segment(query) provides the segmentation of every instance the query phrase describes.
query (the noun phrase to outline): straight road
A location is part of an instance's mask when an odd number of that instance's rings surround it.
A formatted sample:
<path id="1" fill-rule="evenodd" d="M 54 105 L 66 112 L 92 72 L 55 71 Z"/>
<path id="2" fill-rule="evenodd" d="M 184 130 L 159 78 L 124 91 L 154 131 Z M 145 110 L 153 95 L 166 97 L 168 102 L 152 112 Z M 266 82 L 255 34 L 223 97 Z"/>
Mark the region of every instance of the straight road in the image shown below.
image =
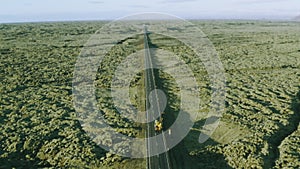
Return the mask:
<path id="1" fill-rule="evenodd" d="M 164 135 L 160 132 L 158 133 L 155 131 L 153 117 L 155 117 L 155 112 L 159 112 L 160 108 L 159 107 L 158 94 L 154 91 L 152 94 L 153 97 L 149 97 L 150 92 L 157 88 L 154 86 L 156 85 L 155 78 L 154 69 L 150 69 L 153 68 L 153 63 L 150 50 L 149 48 L 148 35 L 147 27 L 145 25 L 144 27 L 144 47 L 145 51 L 144 58 L 145 67 L 148 68 L 145 72 L 145 83 L 146 99 L 146 103 L 147 116 L 146 114 L 147 121 L 152 121 L 148 123 L 147 124 L 146 136 L 147 148 L 147 169 L 171 169 L 171 166 L 169 157 L 168 152 L 153 156 L 150 155 L 154 153 L 155 148 L 157 148 L 157 145 L 163 145 L 167 150 L 167 147 Z M 162 134 L 162 139 L 156 138 L 158 139 L 150 139 L 150 138 L 155 136 L 158 134 Z M 150 102 L 152 105 L 153 109 L 149 109 L 150 107 Z"/>

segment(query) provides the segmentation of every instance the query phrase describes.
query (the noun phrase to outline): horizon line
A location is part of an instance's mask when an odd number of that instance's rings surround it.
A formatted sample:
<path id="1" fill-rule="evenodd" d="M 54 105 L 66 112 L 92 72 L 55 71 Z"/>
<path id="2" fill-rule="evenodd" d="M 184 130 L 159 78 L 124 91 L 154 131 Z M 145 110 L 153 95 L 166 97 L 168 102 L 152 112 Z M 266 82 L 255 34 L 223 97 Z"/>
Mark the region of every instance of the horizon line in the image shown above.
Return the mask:
<path id="1" fill-rule="evenodd" d="M 109 22 L 118 20 L 116 19 L 56 19 L 58 20 L 52 19 L 54 20 L 48 19 L 50 20 L 37 20 L 19 21 L 0 21 L 0 24 L 13 24 L 32 23 L 54 23 L 65 22 Z M 216 18 L 210 17 L 212 18 L 184 18 L 184 20 L 193 21 L 226 21 L 230 20 L 237 21 L 292 21 L 290 22 L 296 21 L 300 21 L 292 18 L 288 19 L 280 18 L 240 18 Z M 151 20 L 160 21 L 167 20 L 169 19 L 153 19 Z M 138 20 L 132 19 L 134 20 L 126 20 L 129 21 L 140 21 L 137 19 Z"/>

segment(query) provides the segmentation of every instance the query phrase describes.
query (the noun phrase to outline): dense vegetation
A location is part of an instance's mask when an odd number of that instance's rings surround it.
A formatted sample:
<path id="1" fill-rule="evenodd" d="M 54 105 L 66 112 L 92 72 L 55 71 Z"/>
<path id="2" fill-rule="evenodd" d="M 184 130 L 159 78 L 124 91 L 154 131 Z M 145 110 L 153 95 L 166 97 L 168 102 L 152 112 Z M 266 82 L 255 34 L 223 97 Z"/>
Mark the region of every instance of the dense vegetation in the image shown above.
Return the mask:
<path id="1" fill-rule="evenodd" d="M 300 40 L 299 23 L 295 22 L 223 21 L 202 21 L 196 23 L 207 35 L 214 45 L 225 67 L 227 83 L 226 110 L 218 128 L 209 141 L 203 144 L 197 142 L 203 119 L 199 120 L 181 145 L 190 154 L 191 166 L 198 168 L 300 168 L 300 101 Z M 0 168 L 76 167 L 141 168 L 145 164 L 143 159 L 126 159 L 111 154 L 105 151 L 92 142 L 82 129 L 77 119 L 72 101 L 72 87 L 73 69 L 80 51 L 90 35 L 102 27 L 103 22 L 71 22 L 67 23 L 48 23 L 0 24 L 0 138 Z M 142 39 L 140 35 L 116 45 L 99 67 L 96 82 L 99 107 L 103 112 L 109 124 L 115 127 L 117 131 L 132 137 L 138 137 L 141 131 L 141 126 L 122 118 L 115 110 L 112 105 L 107 91 L 112 77 L 112 71 L 125 56 L 141 49 Z M 159 48 L 174 52 L 192 67 L 199 82 L 203 82 L 200 91 L 205 94 L 204 98 L 209 95 L 210 88 L 206 78 L 206 72 L 201 68 L 193 67 L 194 56 L 184 44 L 177 43 L 172 47 L 162 43 L 167 37 L 151 35 L 151 43 Z M 172 95 L 177 93 L 177 87 L 171 77 L 161 72 L 160 76 L 163 82 L 162 87 Z M 178 101 L 175 96 L 173 102 L 169 103 L 175 111 L 178 107 Z M 136 80 L 132 87 L 136 86 L 140 80 Z"/>

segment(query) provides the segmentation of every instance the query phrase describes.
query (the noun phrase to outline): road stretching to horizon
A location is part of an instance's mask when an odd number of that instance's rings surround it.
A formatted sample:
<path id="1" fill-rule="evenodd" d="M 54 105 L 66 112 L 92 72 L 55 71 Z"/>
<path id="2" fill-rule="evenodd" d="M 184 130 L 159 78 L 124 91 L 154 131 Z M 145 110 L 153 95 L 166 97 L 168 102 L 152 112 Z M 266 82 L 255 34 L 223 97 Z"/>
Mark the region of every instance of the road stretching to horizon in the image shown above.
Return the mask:
<path id="1" fill-rule="evenodd" d="M 146 111 L 147 115 L 146 116 L 148 122 L 146 131 L 147 155 L 147 169 L 171 169 L 171 166 L 169 157 L 168 152 L 164 152 L 164 153 L 152 156 L 155 152 L 155 148 L 162 146 L 167 150 L 168 150 L 165 138 L 164 133 L 159 132 L 159 133 L 155 131 L 153 118 L 158 116 L 157 115 L 161 118 L 160 105 L 157 91 L 155 90 L 156 88 L 155 76 L 153 66 L 153 61 L 151 57 L 151 53 L 149 48 L 148 35 L 147 27 L 145 25 L 143 29 L 144 37 L 144 46 L 145 52 L 144 57 L 145 63 L 145 87 L 146 99 L 145 103 Z M 162 134 L 162 137 L 158 137 L 154 139 L 150 139 L 158 134 Z M 152 97 L 150 97 L 150 92 L 151 94 Z M 152 109 L 149 108 L 152 107 Z"/>

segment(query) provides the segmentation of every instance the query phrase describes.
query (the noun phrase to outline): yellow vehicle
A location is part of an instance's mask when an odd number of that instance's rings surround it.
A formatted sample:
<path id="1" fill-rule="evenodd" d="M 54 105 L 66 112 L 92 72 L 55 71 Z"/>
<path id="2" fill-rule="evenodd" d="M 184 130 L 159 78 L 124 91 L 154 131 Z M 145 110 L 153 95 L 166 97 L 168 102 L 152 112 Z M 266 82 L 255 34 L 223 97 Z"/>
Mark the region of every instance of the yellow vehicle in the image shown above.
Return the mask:
<path id="1" fill-rule="evenodd" d="M 159 120 L 155 120 L 154 127 L 156 132 L 157 131 L 158 132 L 162 130 L 162 118 L 161 120 L 157 121 Z"/>

